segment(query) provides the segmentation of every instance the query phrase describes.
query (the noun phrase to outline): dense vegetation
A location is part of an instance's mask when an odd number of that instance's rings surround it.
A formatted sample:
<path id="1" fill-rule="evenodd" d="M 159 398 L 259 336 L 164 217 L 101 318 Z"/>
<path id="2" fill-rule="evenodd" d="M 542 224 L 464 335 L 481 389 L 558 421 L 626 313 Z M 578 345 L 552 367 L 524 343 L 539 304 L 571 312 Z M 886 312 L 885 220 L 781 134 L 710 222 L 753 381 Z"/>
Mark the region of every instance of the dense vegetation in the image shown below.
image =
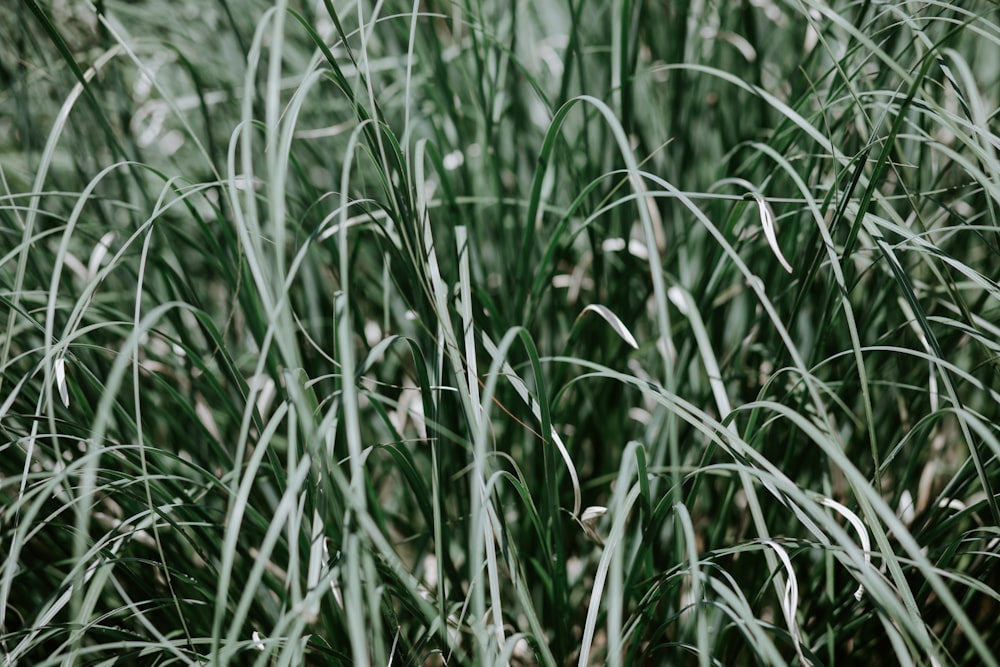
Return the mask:
<path id="1" fill-rule="evenodd" d="M 221 0 L 210 2 L 20 0 L 0 12 L 0 645 L 5 665 L 146 665 L 999 664 L 1000 618 L 1000 10 L 990 1 L 857 0 L 410 2 Z"/>

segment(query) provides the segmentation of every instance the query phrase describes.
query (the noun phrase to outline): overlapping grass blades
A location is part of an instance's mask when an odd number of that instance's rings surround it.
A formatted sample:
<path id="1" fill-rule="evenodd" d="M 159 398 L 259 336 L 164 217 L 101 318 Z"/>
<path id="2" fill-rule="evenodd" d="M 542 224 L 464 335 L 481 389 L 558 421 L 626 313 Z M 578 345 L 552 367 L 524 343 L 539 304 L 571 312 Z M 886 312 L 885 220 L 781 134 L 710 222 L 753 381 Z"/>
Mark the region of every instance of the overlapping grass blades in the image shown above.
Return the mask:
<path id="1" fill-rule="evenodd" d="M 992 3 L 776 1 L 730 2 L 317 2 L 43 3 L 26 0 L 0 19 L 0 241 L 0 652 L 6 665 L 174 664 L 257 665 L 996 664 L 1000 646 L 1000 449 L 997 374 L 1000 349 L 1000 138 L 1000 21 Z"/>

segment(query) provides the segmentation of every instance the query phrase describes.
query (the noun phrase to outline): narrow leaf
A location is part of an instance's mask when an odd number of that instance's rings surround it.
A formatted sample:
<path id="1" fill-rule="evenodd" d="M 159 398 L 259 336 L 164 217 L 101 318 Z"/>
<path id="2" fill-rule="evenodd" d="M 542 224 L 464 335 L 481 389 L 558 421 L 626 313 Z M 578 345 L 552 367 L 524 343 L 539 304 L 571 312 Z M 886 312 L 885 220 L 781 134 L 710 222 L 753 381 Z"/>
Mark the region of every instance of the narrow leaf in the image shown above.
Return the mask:
<path id="1" fill-rule="evenodd" d="M 60 397 L 65 407 L 69 407 L 69 398 L 68 389 L 65 372 L 65 357 L 59 357 L 54 364 L 55 380 L 59 393 Z"/>
<path id="2" fill-rule="evenodd" d="M 605 306 L 598 304 L 592 304 L 585 307 L 578 318 L 582 317 L 588 311 L 595 312 L 608 322 L 619 337 L 634 349 L 639 349 L 638 344 L 634 337 L 618 316 Z"/>
<path id="3" fill-rule="evenodd" d="M 793 269 L 783 255 L 778 245 L 776 237 L 773 214 L 763 196 L 757 193 L 751 193 L 757 203 L 759 212 L 761 225 L 768 244 L 781 265 L 788 273 L 792 273 Z"/>

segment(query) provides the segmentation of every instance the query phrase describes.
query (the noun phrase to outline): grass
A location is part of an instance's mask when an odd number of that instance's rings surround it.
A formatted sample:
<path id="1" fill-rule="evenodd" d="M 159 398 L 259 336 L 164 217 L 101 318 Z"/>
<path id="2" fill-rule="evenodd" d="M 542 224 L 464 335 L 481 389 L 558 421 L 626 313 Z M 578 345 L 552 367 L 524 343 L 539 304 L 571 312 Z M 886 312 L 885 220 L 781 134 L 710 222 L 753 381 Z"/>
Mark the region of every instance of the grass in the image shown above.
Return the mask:
<path id="1" fill-rule="evenodd" d="M 0 20 L 0 489 L 0 649 L 5 665 L 269 665 L 998 664 L 1000 591 L 1000 269 L 1000 16 L 994 3 L 786 1 L 635 3 L 362 2 L 48 3 L 24 0 Z"/>

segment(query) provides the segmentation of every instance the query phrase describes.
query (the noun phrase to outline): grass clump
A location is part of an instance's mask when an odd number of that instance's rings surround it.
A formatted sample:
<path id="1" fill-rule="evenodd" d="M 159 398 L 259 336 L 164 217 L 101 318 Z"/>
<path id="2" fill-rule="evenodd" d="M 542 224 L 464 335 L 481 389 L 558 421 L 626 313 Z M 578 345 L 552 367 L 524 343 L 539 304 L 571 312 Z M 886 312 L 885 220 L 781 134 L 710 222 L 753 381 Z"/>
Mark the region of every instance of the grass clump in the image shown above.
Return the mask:
<path id="1" fill-rule="evenodd" d="M 24 2 L 1 17 L 0 170 L 0 651 L 6 664 L 377 664 L 997 664 L 1000 536 L 998 400 L 1000 205 L 1000 22 L 992 3 L 892 2 L 461 3 L 277 2 Z"/>

